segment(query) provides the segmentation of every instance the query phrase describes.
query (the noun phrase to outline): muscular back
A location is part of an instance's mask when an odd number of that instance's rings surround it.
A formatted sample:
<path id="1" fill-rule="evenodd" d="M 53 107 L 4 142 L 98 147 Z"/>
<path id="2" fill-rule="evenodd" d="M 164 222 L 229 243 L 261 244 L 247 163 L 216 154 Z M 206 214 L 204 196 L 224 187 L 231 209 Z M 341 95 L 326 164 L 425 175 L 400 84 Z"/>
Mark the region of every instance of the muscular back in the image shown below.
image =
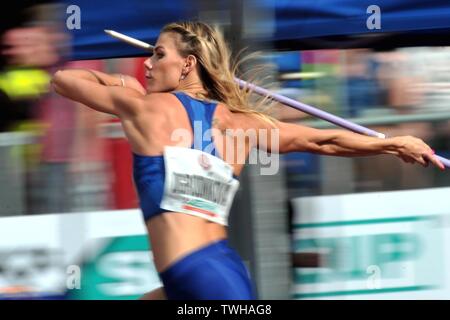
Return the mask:
<path id="1" fill-rule="evenodd" d="M 136 112 L 121 117 L 123 128 L 132 148 L 133 152 L 143 155 L 161 155 L 164 150 L 164 146 L 179 146 L 189 148 L 193 142 L 193 134 L 187 113 L 180 102 L 173 94 L 167 93 L 159 93 L 149 95 L 143 98 L 143 103 Z M 243 165 L 242 161 L 238 161 L 237 155 L 246 158 L 250 150 L 250 141 L 244 138 L 243 143 L 238 143 L 239 140 L 229 134 L 232 131 L 243 128 L 242 123 L 245 119 L 245 115 L 232 113 L 226 106 L 219 103 L 213 115 L 213 123 L 212 138 L 218 152 L 234 169 L 234 173 L 238 175 L 242 169 Z M 187 133 L 180 136 L 182 132 Z M 231 153 L 237 156 L 230 156 Z"/>

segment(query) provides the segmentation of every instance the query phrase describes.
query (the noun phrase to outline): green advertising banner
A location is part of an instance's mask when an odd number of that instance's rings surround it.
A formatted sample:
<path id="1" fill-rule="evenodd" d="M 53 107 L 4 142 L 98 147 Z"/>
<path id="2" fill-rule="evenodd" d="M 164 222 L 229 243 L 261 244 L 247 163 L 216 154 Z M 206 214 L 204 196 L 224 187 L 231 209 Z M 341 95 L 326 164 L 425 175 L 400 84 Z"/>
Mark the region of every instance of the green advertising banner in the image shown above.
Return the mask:
<path id="1" fill-rule="evenodd" d="M 80 277 L 79 288 L 74 288 L 69 290 L 68 299 L 83 300 L 137 299 L 145 293 L 154 289 L 160 286 L 160 281 L 154 265 L 147 237 L 143 235 L 137 235 L 135 236 L 126 236 L 111 238 L 91 239 L 92 245 L 90 248 L 91 252 L 85 256 L 80 264 Z"/>

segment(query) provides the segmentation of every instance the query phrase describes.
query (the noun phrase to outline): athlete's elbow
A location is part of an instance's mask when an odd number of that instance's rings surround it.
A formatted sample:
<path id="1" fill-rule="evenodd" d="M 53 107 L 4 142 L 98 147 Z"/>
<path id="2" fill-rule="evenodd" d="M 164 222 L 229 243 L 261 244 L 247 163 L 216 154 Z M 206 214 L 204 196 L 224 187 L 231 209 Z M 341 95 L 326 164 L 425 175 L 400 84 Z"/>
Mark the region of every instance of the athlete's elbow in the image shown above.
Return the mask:
<path id="1" fill-rule="evenodd" d="M 57 70 L 59 71 L 56 71 L 51 79 L 50 84 L 55 88 L 61 81 L 61 77 L 62 79 L 63 71 L 61 70 Z"/>
<path id="2" fill-rule="evenodd" d="M 64 71 L 63 70 L 59 70 L 55 72 L 52 78 L 52 81 L 56 81 L 60 79 L 63 75 Z"/>
<path id="3" fill-rule="evenodd" d="M 66 82 L 66 75 L 64 71 L 62 70 L 58 70 L 58 71 L 54 73 L 53 77 L 51 79 L 50 84 L 53 90 L 57 93 L 61 95 L 66 96 L 67 93 L 63 89 L 64 87 L 68 87 L 64 85 Z"/>
<path id="4" fill-rule="evenodd" d="M 58 85 L 60 73 L 60 71 L 57 71 L 53 76 L 50 81 L 51 90 L 52 88 L 56 93 L 60 93 L 58 91 Z"/>

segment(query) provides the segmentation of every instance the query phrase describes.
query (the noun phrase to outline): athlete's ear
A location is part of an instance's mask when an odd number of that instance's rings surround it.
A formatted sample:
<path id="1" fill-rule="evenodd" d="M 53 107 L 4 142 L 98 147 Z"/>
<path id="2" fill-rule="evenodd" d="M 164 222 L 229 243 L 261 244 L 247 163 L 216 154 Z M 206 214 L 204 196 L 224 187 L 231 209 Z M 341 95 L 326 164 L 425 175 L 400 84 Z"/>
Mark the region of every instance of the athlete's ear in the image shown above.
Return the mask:
<path id="1" fill-rule="evenodd" d="M 197 63 L 197 58 L 193 55 L 189 55 L 185 58 L 185 62 L 183 70 L 186 75 L 196 67 Z"/>

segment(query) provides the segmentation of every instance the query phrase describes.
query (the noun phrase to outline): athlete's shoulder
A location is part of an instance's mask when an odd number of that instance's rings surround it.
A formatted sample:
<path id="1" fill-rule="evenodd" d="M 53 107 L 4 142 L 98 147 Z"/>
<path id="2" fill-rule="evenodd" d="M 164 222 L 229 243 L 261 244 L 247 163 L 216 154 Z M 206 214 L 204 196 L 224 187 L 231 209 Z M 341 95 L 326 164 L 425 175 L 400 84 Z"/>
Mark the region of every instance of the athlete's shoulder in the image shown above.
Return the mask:
<path id="1" fill-rule="evenodd" d="M 260 118 L 257 114 L 253 113 L 233 111 L 226 105 L 222 103 L 217 103 L 217 109 L 214 115 L 213 124 L 220 124 L 226 128 L 235 129 L 244 129 L 244 130 L 252 128 L 257 129 L 257 128 L 266 127 L 267 123 Z"/>
<path id="2" fill-rule="evenodd" d="M 155 93 L 147 93 L 149 94 L 145 95 L 144 100 L 148 102 L 159 103 L 165 103 L 172 102 L 177 99 L 175 95 L 173 93 L 167 92 L 157 92 Z"/>
<path id="3" fill-rule="evenodd" d="M 150 110 L 159 112 L 160 111 L 167 111 L 173 108 L 173 107 L 178 101 L 177 97 L 172 93 L 164 92 L 159 92 L 157 93 L 150 93 L 146 95 L 143 99 L 147 109 Z"/>
<path id="4" fill-rule="evenodd" d="M 232 123 L 233 127 L 237 129 L 245 129 L 243 130 L 252 129 L 257 129 L 262 127 L 266 127 L 267 123 L 263 120 L 256 114 L 255 113 L 239 112 L 230 112 L 229 118 L 229 122 Z"/>

